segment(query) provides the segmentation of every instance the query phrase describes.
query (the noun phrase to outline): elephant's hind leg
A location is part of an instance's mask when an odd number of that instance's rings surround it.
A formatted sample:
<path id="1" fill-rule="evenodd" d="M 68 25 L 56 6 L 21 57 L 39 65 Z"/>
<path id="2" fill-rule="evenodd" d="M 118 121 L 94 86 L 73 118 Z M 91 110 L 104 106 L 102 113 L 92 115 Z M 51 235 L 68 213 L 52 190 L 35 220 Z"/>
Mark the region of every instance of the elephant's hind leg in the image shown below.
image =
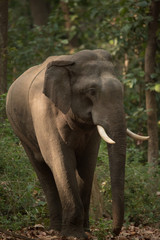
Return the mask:
<path id="1" fill-rule="evenodd" d="M 50 169 L 46 163 L 45 163 L 41 154 L 40 151 L 34 152 L 25 144 L 22 141 L 22 144 L 33 166 L 35 170 L 42 187 L 45 194 L 49 210 L 50 220 L 50 228 L 56 230 L 56 231 L 60 231 L 61 230 L 62 218 L 62 209 L 60 200 L 59 196 L 55 182 L 53 175 Z"/>

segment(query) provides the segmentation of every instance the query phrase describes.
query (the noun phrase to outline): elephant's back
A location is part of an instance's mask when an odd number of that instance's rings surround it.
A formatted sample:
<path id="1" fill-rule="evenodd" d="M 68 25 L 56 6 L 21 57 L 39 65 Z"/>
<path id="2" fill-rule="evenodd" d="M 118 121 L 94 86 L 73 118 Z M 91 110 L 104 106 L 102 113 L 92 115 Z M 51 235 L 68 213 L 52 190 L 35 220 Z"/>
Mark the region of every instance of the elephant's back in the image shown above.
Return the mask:
<path id="1" fill-rule="evenodd" d="M 34 130 L 32 122 L 32 119 L 30 111 L 29 100 L 29 91 L 33 81 L 35 77 L 39 72 L 41 68 L 41 64 L 33 67 L 29 69 L 13 82 L 9 89 L 7 96 L 6 105 L 6 110 L 8 118 L 16 134 L 21 140 L 28 139 L 33 139 L 35 138 L 34 134 Z"/>

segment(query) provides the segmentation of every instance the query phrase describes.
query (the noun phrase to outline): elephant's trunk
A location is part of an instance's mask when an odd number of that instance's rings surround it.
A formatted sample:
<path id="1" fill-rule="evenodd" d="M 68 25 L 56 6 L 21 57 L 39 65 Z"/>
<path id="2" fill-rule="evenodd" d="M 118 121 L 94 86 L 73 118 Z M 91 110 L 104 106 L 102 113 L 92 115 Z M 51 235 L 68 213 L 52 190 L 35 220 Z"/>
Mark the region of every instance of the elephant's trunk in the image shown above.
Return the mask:
<path id="1" fill-rule="evenodd" d="M 119 147 L 121 146 L 116 147 L 117 143 L 114 145 L 112 145 L 108 146 L 109 159 L 110 163 L 111 184 L 112 192 L 112 204 L 113 224 L 113 230 L 116 235 L 118 235 L 121 229 L 123 223 L 124 217 L 124 189 L 125 169 L 125 150 L 122 150 L 121 154 L 119 151 Z M 124 144 L 121 148 L 125 148 Z"/>
<path id="2" fill-rule="evenodd" d="M 126 132 L 125 115 L 123 111 L 123 110 L 119 112 L 119 113 L 117 117 L 117 113 L 112 111 L 112 114 L 108 115 L 111 116 L 106 118 L 106 123 L 101 121 L 100 125 L 104 127 L 106 134 L 102 131 L 101 127 L 97 127 L 99 133 L 104 140 L 107 140 L 108 145 L 108 149 L 110 168 L 111 181 L 112 197 L 112 203 L 113 225 L 113 232 L 117 235 L 118 235 L 121 229 L 123 223 L 124 217 L 124 188 L 125 168 L 126 146 Z M 98 120 L 94 121 L 98 123 Z"/>
<path id="3" fill-rule="evenodd" d="M 108 143 L 108 149 L 110 165 L 111 182 L 112 192 L 113 224 L 113 230 L 116 235 L 118 235 L 121 229 L 123 223 L 124 215 L 124 193 L 125 163 L 126 141 L 126 133 L 131 137 L 136 140 L 142 140 L 140 141 L 148 140 L 149 136 L 141 136 L 131 132 L 128 128 L 126 132 L 126 129 L 124 116 L 123 113 L 120 120 L 120 114 L 118 118 L 118 123 L 114 120 L 110 121 L 110 125 L 108 122 L 109 130 L 106 128 L 109 133 L 109 134 L 112 138 L 112 139 L 108 136 L 105 130 L 102 126 L 98 125 L 97 124 L 97 129 L 102 139 Z"/>
<path id="4" fill-rule="evenodd" d="M 115 144 L 110 145 L 109 143 L 108 146 L 109 161 L 110 167 L 111 182 L 112 196 L 112 203 L 113 225 L 113 232 L 117 235 L 118 235 L 120 231 L 123 224 L 124 216 L 124 189 L 125 169 L 126 147 L 126 131 L 125 118 L 122 116 L 120 120 L 120 115 L 118 118 L 118 124 L 116 120 L 114 125 L 114 119 L 109 125 L 111 126 L 109 131 L 110 133 L 111 138 L 115 140 Z"/>

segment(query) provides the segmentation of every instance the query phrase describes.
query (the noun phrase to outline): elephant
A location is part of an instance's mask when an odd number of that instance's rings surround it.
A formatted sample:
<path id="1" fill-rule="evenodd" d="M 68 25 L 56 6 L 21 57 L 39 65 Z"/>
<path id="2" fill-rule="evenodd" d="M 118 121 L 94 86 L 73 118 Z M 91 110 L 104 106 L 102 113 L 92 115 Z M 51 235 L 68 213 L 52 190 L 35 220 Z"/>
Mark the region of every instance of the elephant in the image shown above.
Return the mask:
<path id="1" fill-rule="evenodd" d="M 124 188 L 125 168 L 126 146 L 126 125 L 123 98 L 123 87 L 116 74 L 116 71 L 111 59 L 111 55 L 106 51 L 102 49 L 95 50 L 83 50 L 71 55 L 52 56 L 46 59 L 42 64 L 34 66 L 23 73 L 10 87 L 7 96 L 6 110 L 8 118 L 15 133 L 18 136 L 35 171 L 43 189 L 47 201 L 50 218 L 50 228 L 60 232 L 64 236 L 71 236 L 84 239 L 87 239 L 86 231 L 89 231 L 89 208 L 92 185 L 101 137 L 107 142 L 111 180 L 112 198 L 113 234 L 119 235 L 124 219 Z M 127 130 L 128 134 L 136 138 L 139 136 Z"/>

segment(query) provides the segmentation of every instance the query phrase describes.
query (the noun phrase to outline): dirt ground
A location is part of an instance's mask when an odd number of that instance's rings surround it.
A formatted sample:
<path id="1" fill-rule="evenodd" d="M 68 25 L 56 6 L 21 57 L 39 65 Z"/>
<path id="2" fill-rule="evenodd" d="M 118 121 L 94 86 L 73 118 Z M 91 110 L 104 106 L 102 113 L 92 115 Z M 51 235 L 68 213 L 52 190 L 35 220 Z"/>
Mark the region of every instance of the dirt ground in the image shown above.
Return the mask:
<path id="1" fill-rule="evenodd" d="M 118 237 L 114 237 L 110 234 L 107 235 L 107 231 L 105 237 L 103 232 L 103 236 L 99 236 L 102 235 L 98 233 L 99 229 L 93 229 L 91 233 L 92 234 L 88 234 L 88 239 L 91 240 L 160 240 L 160 229 L 155 229 L 157 228 L 147 226 L 145 227 L 137 227 L 130 225 L 132 226 L 126 227 L 128 228 L 123 227 L 121 232 L 119 236 Z M 22 240 L 20 239 L 29 240 L 77 240 L 77 238 L 69 237 L 71 238 L 60 237 L 57 233 L 52 230 L 48 231 L 46 231 L 42 225 L 38 224 L 32 227 L 24 228 L 20 231 L 14 232 L 7 230 L 9 231 L 5 231 L 1 229 L 0 230 L 0 240 Z"/>

